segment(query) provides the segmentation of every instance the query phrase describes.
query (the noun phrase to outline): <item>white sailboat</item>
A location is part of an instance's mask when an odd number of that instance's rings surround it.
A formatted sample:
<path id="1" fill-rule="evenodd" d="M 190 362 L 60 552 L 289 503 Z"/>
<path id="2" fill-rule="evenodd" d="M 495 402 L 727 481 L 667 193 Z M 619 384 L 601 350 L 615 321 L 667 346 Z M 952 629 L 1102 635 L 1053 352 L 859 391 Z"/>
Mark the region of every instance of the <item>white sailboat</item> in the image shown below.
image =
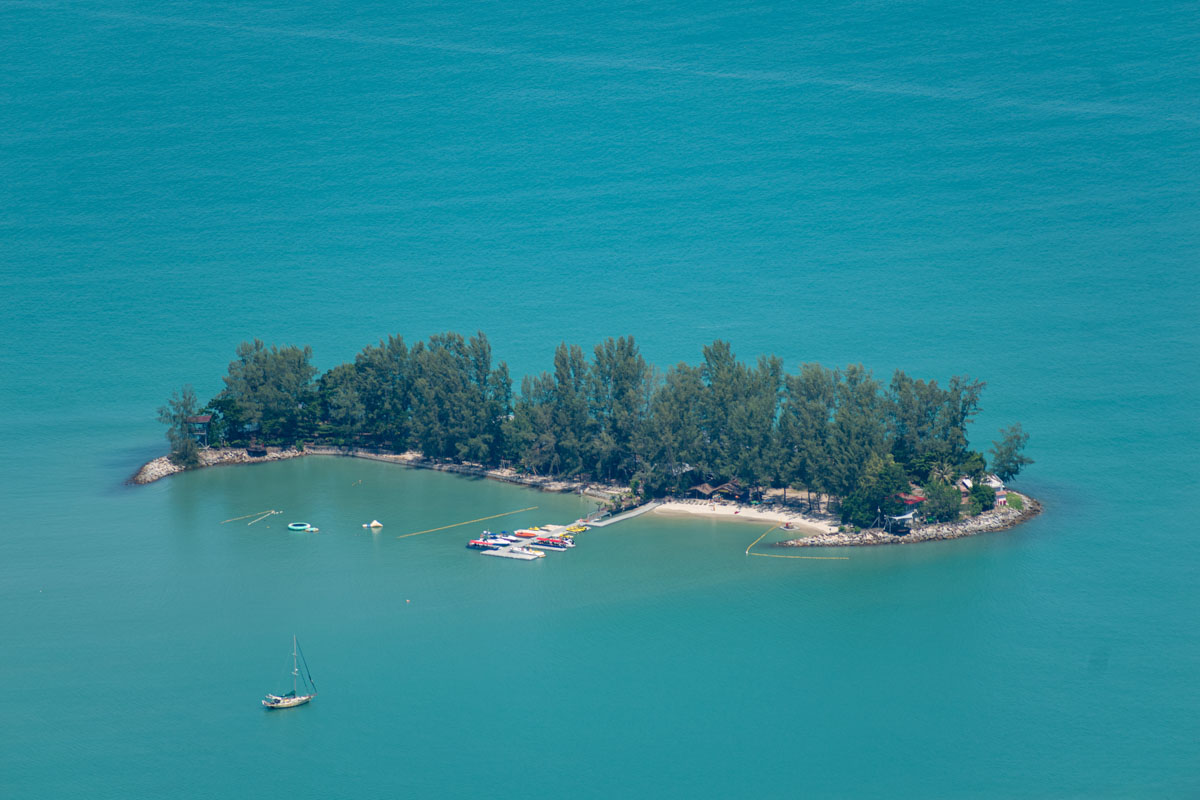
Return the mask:
<path id="1" fill-rule="evenodd" d="M 293 690 L 283 695 L 269 694 L 262 700 L 262 705 L 268 709 L 289 708 L 305 704 L 316 696 L 317 692 L 315 685 L 298 644 L 297 638 L 293 635 Z M 299 668 L 302 663 L 305 668 L 302 674 Z"/>

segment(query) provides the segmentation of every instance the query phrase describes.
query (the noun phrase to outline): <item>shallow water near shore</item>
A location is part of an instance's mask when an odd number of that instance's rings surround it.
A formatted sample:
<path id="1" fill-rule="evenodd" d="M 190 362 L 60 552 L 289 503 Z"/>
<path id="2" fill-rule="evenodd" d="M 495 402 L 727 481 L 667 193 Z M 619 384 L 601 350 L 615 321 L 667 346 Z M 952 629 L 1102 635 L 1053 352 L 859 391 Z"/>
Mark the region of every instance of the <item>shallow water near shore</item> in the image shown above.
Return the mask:
<path id="1" fill-rule="evenodd" d="M 319 9 L 102 1 L 12 4 L 0 8 L 6 124 L 0 126 L 0 487 L 0 794 L 4 797 L 835 797 L 1190 796 L 1198 793 L 1200 550 L 1193 517 L 1197 444 L 1200 77 L 1193 4 L 1120 4 L 1117 10 L 1029 2 L 975 11 L 840 4 L 811 9 L 694 3 L 649 7 L 324 4 Z M 517 377 L 550 367 L 554 345 L 632 333 L 654 365 L 698 361 L 702 344 L 725 337 L 744 360 L 775 352 L 788 364 L 863 362 L 886 382 L 894 368 L 941 381 L 965 372 L 989 382 L 971 441 L 984 450 L 1002 425 L 1023 422 L 1036 463 L 1015 485 L 1045 503 L 1045 513 L 1012 531 L 951 542 L 821 552 L 847 561 L 747 558 L 762 524 L 647 516 L 584 534 L 577 549 L 528 563 L 483 558 L 462 546 L 480 527 L 571 521 L 591 506 L 579 497 L 333 456 L 192 472 L 138 488 L 122 482 L 166 446 L 153 411 L 184 382 L 210 398 L 241 339 L 312 345 L 322 370 L 393 332 L 411 341 L 445 330 L 484 331 Z M 258 698 L 283 685 L 291 635 L 299 635 L 321 692 L 312 705 L 266 713 Z M 399 535 L 532 506 L 534 512 L 404 539 Z M 252 526 L 220 521 L 273 507 L 285 511 Z M 283 530 L 296 519 L 319 526 L 316 535 Z"/>

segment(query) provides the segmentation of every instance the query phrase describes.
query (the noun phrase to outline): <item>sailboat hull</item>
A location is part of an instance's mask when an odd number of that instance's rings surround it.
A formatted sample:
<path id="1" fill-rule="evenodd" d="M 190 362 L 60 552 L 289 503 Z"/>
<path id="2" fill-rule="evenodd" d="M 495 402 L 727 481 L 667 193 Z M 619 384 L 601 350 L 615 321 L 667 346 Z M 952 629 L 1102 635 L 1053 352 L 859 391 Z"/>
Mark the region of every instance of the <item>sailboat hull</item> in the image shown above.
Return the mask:
<path id="1" fill-rule="evenodd" d="M 289 708 L 299 706 L 308 703 L 316 695 L 303 695 L 292 697 L 282 697 L 270 695 L 262 701 L 263 706 L 270 709 Z"/>
<path id="2" fill-rule="evenodd" d="M 293 668 L 291 672 L 293 679 L 293 686 L 291 691 L 281 695 L 268 693 L 262 701 L 262 705 L 269 709 L 291 708 L 308 703 L 316 694 L 316 687 L 299 647 L 297 638 L 293 635 Z M 299 691 L 302 679 L 304 690 L 312 689 L 311 693 L 301 694 Z M 300 666 L 303 662 L 305 671 L 300 672 Z"/>

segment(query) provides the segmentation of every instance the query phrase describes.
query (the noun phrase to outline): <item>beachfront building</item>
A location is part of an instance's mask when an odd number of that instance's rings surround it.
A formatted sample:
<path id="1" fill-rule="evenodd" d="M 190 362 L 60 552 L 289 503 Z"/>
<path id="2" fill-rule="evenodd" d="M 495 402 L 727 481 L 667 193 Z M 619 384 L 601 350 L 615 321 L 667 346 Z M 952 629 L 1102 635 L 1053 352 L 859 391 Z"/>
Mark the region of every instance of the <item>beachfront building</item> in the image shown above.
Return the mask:
<path id="1" fill-rule="evenodd" d="M 741 496 L 745 491 L 738 481 L 735 479 L 714 487 L 706 482 L 690 488 L 688 492 L 702 496 L 706 499 L 712 499 L 716 495 L 724 495 L 729 498 L 735 499 Z"/>

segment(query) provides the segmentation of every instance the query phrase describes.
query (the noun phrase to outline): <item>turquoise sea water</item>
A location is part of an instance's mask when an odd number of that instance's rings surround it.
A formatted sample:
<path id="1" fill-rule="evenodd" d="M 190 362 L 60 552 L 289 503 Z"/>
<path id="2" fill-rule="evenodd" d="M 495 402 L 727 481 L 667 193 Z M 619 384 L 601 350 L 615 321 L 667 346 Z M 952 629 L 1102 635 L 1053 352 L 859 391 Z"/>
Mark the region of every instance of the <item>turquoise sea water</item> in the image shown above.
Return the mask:
<path id="1" fill-rule="evenodd" d="M 0 3 L 0 397 L 0 796 L 15 797 L 1194 796 L 1200 792 L 1196 490 L 1200 220 L 1200 7 L 1195 3 L 823 4 L 516 4 Z M 485 331 L 518 376 L 548 367 L 554 345 L 632 333 L 656 365 L 698 360 L 701 344 L 725 337 L 743 358 L 777 352 L 793 370 L 805 359 L 941 379 L 967 372 L 990 382 L 972 440 L 984 448 L 1003 424 L 1023 422 L 1037 463 L 1017 484 L 1047 503 L 1041 518 L 1008 534 L 916 547 L 849 551 L 850 561 L 784 561 L 743 556 L 759 526 L 648 517 L 588 534 L 575 551 L 528 564 L 480 558 L 462 548 L 464 531 L 396 540 L 398 534 L 537 504 L 519 523 L 571 520 L 588 506 L 577 498 L 354 460 L 322 458 L 189 474 L 134 490 L 121 482 L 165 445 L 153 409 L 185 381 L 210 397 L 241 339 L 312 345 L 323 368 L 394 332 L 413 340 L 444 330 Z M 322 695 L 308 708 L 265 714 L 257 699 L 280 682 L 292 633 L 300 635 Z M 250 528 L 219 521 L 267 507 L 287 511 Z M 291 518 L 320 525 L 318 535 L 286 534 Z M 358 527 L 374 516 L 388 525 L 378 536 Z"/>

